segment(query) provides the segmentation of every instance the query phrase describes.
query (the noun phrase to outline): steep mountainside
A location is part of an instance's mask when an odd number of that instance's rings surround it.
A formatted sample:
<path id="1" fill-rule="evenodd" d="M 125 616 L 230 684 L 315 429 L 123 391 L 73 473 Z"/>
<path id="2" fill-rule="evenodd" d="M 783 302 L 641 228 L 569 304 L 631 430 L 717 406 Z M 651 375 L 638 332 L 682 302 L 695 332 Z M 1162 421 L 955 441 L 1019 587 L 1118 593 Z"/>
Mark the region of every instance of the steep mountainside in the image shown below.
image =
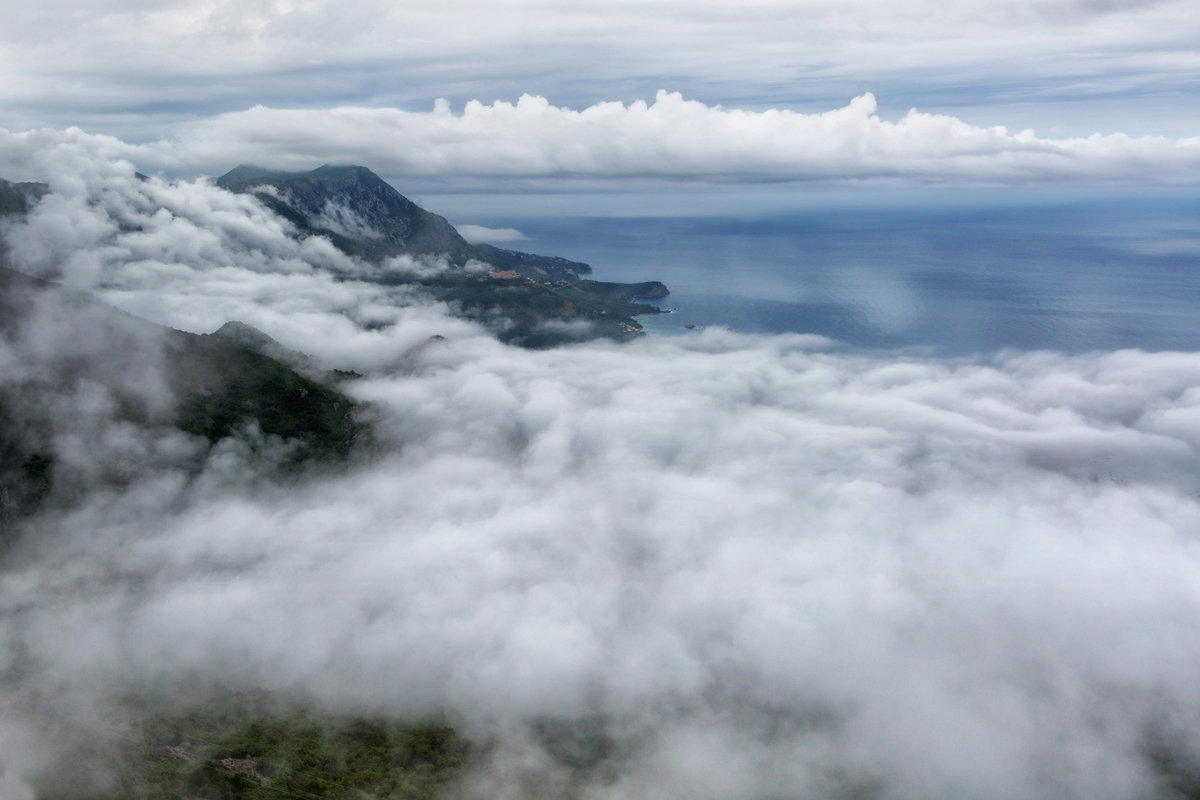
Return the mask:
<path id="1" fill-rule="evenodd" d="M 559 257 L 537 255 L 466 242 L 446 219 L 419 207 L 366 167 L 325 165 L 309 172 L 280 172 L 242 164 L 216 180 L 219 187 L 239 193 L 251 193 L 306 234 L 316 233 L 327 237 L 344 252 L 373 260 L 399 255 L 445 255 L 458 267 L 471 259 L 530 276 L 572 279 L 591 273 L 591 266 Z"/>
<path id="2" fill-rule="evenodd" d="M 82 491 L 99 486 L 119 486 L 162 469 L 198 469 L 210 448 L 225 439 L 237 438 L 253 449 L 268 445 L 267 466 L 291 468 L 316 459 L 345 456 L 363 429 L 355 417 L 356 403 L 336 390 L 300 374 L 276 360 L 214 335 L 197 335 L 164 328 L 108 306 L 86 295 L 0 267 L 0 502 L 0 528 L 47 502 L 69 506 Z"/>
<path id="3" fill-rule="evenodd" d="M 327 236 L 344 252 L 373 260 L 396 255 L 447 255 L 452 263 L 460 266 L 478 255 L 446 219 L 417 206 L 368 169 L 360 166 L 324 166 L 307 173 L 283 173 L 242 165 L 217 179 L 217 185 L 230 191 L 252 193 L 303 231 Z"/>
<path id="4" fill-rule="evenodd" d="M 26 203 L 23 194 L 18 191 L 14 184 L 0 178 L 0 215 L 19 213 L 23 213 L 26 209 Z"/>
<path id="5" fill-rule="evenodd" d="M 26 212 L 33 202 L 48 192 L 48 185 L 37 183 L 14 183 L 0 178 L 0 216 L 10 214 L 18 214 Z"/>
<path id="6" fill-rule="evenodd" d="M 242 164 L 217 180 L 217 185 L 231 191 L 249 193 L 294 224 L 302 236 L 323 235 L 345 253 L 376 262 L 392 256 L 426 257 L 444 255 L 454 269 L 420 279 L 428 291 L 464 316 L 480 322 L 505 341 L 528 346 L 546 346 L 569 340 L 602 336 L 624 339 L 641 333 L 635 316 L 660 311 L 634 300 L 667 296 L 667 286 L 655 281 L 632 284 L 602 284 L 580 279 L 591 272 L 590 265 L 552 256 L 544 256 L 466 242 L 447 220 L 416 205 L 364 166 L 324 166 L 309 172 L 279 172 Z M 473 261 L 492 268 L 472 271 L 460 269 Z M 390 282 L 414 282 L 413 278 L 388 276 L 379 280 Z"/>
<path id="7" fill-rule="evenodd" d="M 321 268 L 333 270 L 337 277 L 406 288 L 395 294 L 399 302 L 411 302 L 414 292 L 445 303 L 452 313 L 478 323 L 503 341 L 527 347 L 541 347 L 602 337 L 624 340 L 642 333 L 636 317 L 661 310 L 636 301 L 666 296 L 668 289 L 661 283 L 607 284 L 581 279 L 592 271 L 589 265 L 553 256 L 544 256 L 466 242 L 447 220 L 416 205 L 367 168 L 359 166 L 324 166 L 308 172 L 281 172 L 242 165 L 219 178 L 216 185 L 228 191 L 250 194 L 290 223 L 297 238 L 320 236 L 359 261 Z M 49 190 L 44 185 L 0 182 L 0 215 L 23 215 Z"/>

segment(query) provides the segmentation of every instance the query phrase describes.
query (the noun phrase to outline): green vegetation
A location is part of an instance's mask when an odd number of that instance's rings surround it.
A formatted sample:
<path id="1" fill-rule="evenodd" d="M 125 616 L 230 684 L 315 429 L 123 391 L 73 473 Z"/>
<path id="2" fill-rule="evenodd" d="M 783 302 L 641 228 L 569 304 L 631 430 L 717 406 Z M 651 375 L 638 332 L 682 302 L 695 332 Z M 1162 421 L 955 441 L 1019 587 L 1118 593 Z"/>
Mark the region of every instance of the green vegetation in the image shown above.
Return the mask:
<path id="1" fill-rule="evenodd" d="M 284 705 L 259 692 L 219 698 L 184 708 L 167 706 L 143 713 L 134 735 L 124 738 L 116 753 L 111 785 L 91 795 L 106 800 L 251 800 L 273 798 L 368 800 L 378 798 L 422 800 L 439 796 L 444 788 L 461 770 L 468 755 L 467 743 L 450 728 L 436 722 L 406 723 L 380 716 L 358 716 L 323 713 L 302 704 Z"/>
<path id="2" fill-rule="evenodd" d="M 14 520 L 40 505 L 49 493 L 52 483 L 53 458 L 44 452 L 27 452 L 12 434 L 15 428 L 10 418 L 5 412 L 3 401 L 0 397 L 0 539 Z"/>
<path id="3" fill-rule="evenodd" d="M 0 545 L 13 525 L 48 504 L 70 508 L 92 487 L 120 487 L 155 467 L 152 458 L 101 461 L 82 467 L 62 458 L 56 434 L 78 424 L 69 401 L 83 389 L 101 395 L 110 406 L 91 425 L 127 426 L 152 434 L 178 429 L 215 443 L 233 436 L 266 453 L 263 465 L 272 477 L 344 458 L 368 435 L 367 426 L 358 419 L 359 404 L 320 380 L 314 380 L 271 357 L 242 346 L 222 336 L 198 335 L 164 328 L 104 305 L 90 296 L 0 267 L 0 343 L 20 342 L 22 326 L 31 308 L 54 301 L 63 333 L 53 349 L 34 358 L 24 346 L 12 351 L 27 360 L 0 389 Z M 174 401 L 166 410 L 155 395 L 157 378 L 165 380 Z M 161 354 L 162 369 L 148 373 L 154 380 L 139 382 L 129 376 L 142 374 L 141 359 L 157 365 Z M 185 456 L 174 465 L 187 470 L 202 470 L 205 456 Z M 332 381 L 353 375 L 328 373 L 322 376 Z"/>
<path id="4" fill-rule="evenodd" d="M 468 740 L 440 719 L 413 720 L 376 713 L 337 712 L 263 691 L 207 692 L 191 697 L 142 695 L 126 701 L 111 719 L 121 719 L 88 736 L 76 734 L 73 747 L 62 747 L 57 764 L 31 781 L 41 800 L 352 800 L 429 800 L 463 796 L 500 762 L 516 768 L 504 778 L 528 797 L 550 797 L 577 800 L 617 781 L 626 758 L 639 746 L 636 740 L 617 741 L 600 719 L 534 722 L 528 730 L 533 744 L 549 760 L 514 765 L 501 739 L 494 736 Z"/>
<path id="5" fill-rule="evenodd" d="M 616 316 L 629 317 L 651 313 L 659 313 L 659 308 L 633 302 L 634 298 L 642 296 L 635 289 L 646 284 L 627 284 L 607 283 L 582 280 L 556 287 L 556 291 L 562 296 L 570 299 L 581 307 L 601 313 L 611 314 Z"/>
<path id="6" fill-rule="evenodd" d="M 177 422 L 179 429 L 216 441 L 235 434 L 246 425 L 252 423 L 264 434 L 292 441 L 295 446 L 294 463 L 347 456 L 362 428 L 353 415 L 356 405 L 351 399 L 333 389 L 303 376 L 276 360 L 244 348 L 231 345 L 216 337 L 179 334 L 167 345 L 172 350 L 168 377 L 176 396 L 180 398 Z"/>
<path id="7" fill-rule="evenodd" d="M 591 294 L 628 301 L 636 299 L 652 299 L 666 296 L 670 293 L 664 283 L 657 281 L 648 281 L 636 283 L 625 283 L 605 282 L 590 280 L 580 280 L 574 283 L 575 288 Z M 640 311 L 636 310 L 632 313 L 646 313 L 654 309 L 643 305 L 638 307 Z"/>
<path id="8" fill-rule="evenodd" d="M 582 275 L 592 273 L 590 265 L 555 256 L 545 256 L 504 249 L 486 244 L 477 244 L 473 246 L 479 260 L 493 265 L 500 269 L 511 269 L 525 275 L 571 280 L 577 279 Z"/>
<path id="9" fill-rule="evenodd" d="M 526 277 L 500 277 L 447 274 L 421 282 L 434 297 L 447 303 L 460 315 L 478 322 L 489 328 L 501 341 L 525 347 L 546 347 L 600 337 L 622 340 L 633 338 L 641 333 L 641 326 L 633 319 L 634 315 L 659 312 L 657 308 L 632 302 L 617 295 L 596 293 L 581 287 L 582 281 L 541 279 Z"/>

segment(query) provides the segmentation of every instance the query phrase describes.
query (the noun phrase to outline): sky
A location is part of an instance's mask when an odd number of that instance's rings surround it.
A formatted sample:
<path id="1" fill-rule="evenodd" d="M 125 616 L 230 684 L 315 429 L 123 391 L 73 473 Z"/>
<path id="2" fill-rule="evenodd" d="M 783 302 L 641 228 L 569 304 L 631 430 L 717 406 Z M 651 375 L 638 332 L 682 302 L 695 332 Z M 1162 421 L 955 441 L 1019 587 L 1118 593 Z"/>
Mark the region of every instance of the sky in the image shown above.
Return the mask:
<path id="1" fill-rule="evenodd" d="M 723 330 L 531 351 L 506 346 L 431 300 L 366 279 L 380 271 L 295 228 L 249 196 L 225 193 L 204 179 L 248 160 L 296 170 L 338 160 L 368 165 L 400 187 L 471 198 L 460 207 L 552 212 L 574 196 L 698 198 L 807 191 L 1069 191 L 1196 186 L 1200 170 L 1200 21 L 1192 3 L 1114 0 L 915 2 L 318 2 L 8 2 L 0 35 L 0 177 L 48 182 L 52 190 L 26 219 L 3 224 L 10 263 L 159 324 L 201 333 L 240 319 L 326 367 L 359 372 L 345 390 L 369 404 L 378 447 L 334 474 L 283 485 L 256 476 L 275 445 L 250 429 L 214 449 L 168 426 L 132 426 L 119 412 L 125 395 L 169 411 L 155 332 L 71 315 L 46 298 L 0 340 L 0 385 L 44 385 L 48 374 L 79 378 L 37 408 L 58 465 L 82 496 L 23 522 L 20 540 L 0 557 L 0 799 L 45 796 L 80 742 L 95 752 L 129 726 L 114 701 L 131 692 L 260 687 L 303 694 L 337 710 L 444 715 L 467 735 L 500 741 L 455 796 L 519 800 L 532 785 L 563 796 L 573 776 L 535 738 L 540 722 L 598 727 L 616 743 L 613 768 L 574 788 L 585 800 L 872 797 L 882 800 L 1170 797 L 1154 758 L 1200 765 L 1200 503 L 1200 358 L 1194 352 L 1004 352 L 961 358 L 861 351 L 814 335 L 754 336 Z"/>
<path id="2" fill-rule="evenodd" d="M 626 192 L 634 180 L 675 191 L 772 183 L 926 186 L 1195 185 L 1200 172 L 1200 23 L 1189 0 L 972 0 L 956 3 L 819 0 L 674 3 L 623 0 L 579 3 L 456 0 L 434 4 L 308 0 L 95 3 L 57 0 L 32 6 L 10 2 L 0 42 L 0 166 L 10 178 L 30 179 L 27 152 L 45 137 L 105 137 L 94 144 L 142 170 L 180 177 L 220 174 L 242 161 L 300 170 L 328 162 L 364 163 L 395 183 L 425 192 Z"/>

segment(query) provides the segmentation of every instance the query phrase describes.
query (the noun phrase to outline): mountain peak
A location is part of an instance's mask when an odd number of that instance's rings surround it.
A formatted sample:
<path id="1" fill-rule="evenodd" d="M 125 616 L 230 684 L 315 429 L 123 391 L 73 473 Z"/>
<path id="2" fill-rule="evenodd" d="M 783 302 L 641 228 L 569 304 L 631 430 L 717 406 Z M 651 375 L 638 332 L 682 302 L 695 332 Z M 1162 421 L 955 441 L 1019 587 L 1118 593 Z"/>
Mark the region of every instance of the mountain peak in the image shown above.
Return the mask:
<path id="1" fill-rule="evenodd" d="M 444 218 L 420 208 L 368 168 L 356 165 L 324 165 L 307 172 L 288 172 L 247 165 L 240 165 L 218 179 L 216 185 L 229 191 L 251 193 L 303 231 L 328 236 L 342 251 L 375 260 L 400 254 L 423 255 L 446 254 L 454 264 L 462 264 L 476 255 L 475 251 Z"/>
<path id="2" fill-rule="evenodd" d="M 220 187 L 232 191 L 244 191 L 257 185 L 266 184 L 306 182 L 324 185 L 357 183 L 377 186 L 381 184 L 396 192 L 393 188 L 369 168 L 359 165 L 343 165 L 327 164 L 308 171 L 295 171 L 277 170 L 250 164 L 240 164 L 217 179 L 216 184 Z"/>
<path id="3" fill-rule="evenodd" d="M 297 173 L 289 173 L 285 171 L 273 170 L 249 164 L 240 164 L 215 180 L 217 185 L 231 191 L 238 191 L 247 185 L 261 179 L 280 179 Z"/>
<path id="4" fill-rule="evenodd" d="M 310 171 L 291 172 L 241 164 L 219 178 L 216 185 L 229 191 L 255 194 L 259 200 L 296 225 L 302 233 L 325 236 L 344 252 L 373 260 L 399 255 L 446 255 L 453 264 L 461 265 L 472 259 L 535 277 L 573 280 L 591 271 L 588 264 L 467 243 L 447 220 L 416 205 L 366 166 L 326 164 Z"/>

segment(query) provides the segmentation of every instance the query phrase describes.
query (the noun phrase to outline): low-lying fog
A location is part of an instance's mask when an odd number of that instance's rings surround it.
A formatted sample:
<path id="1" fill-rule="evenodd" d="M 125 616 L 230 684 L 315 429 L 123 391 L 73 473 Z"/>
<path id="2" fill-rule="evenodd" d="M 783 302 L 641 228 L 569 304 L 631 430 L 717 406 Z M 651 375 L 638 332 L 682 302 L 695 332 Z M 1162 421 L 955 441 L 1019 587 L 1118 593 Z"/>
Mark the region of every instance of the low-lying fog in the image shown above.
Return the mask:
<path id="1" fill-rule="evenodd" d="M 964 362 L 861 354 L 811 336 L 747 337 L 724 331 L 530 351 L 500 345 L 439 307 L 330 273 L 367 270 L 316 238 L 297 244 L 283 222 L 253 202 L 201 183 L 140 182 L 126 166 L 80 157 L 47 178 L 56 192 L 8 235 L 16 267 L 70 284 L 152 321 L 203 333 L 237 318 L 327 365 L 364 373 L 346 391 L 371 404 L 379 445 L 341 473 L 281 484 L 252 480 L 245 449 L 220 447 L 196 481 L 172 470 L 169 443 L 106 429 L 103 388 L 62 399 L 65 433 L 86 417 L 94 442 L 60 437 L 73 459 L 157 458 L 125 492 L 97 491 L 79 506 L 26 521 L 0 572 L 0 754 L 8 792 L 21 797 L 53 763 L 55 742 L 111 728 L 106 702 L 128 690 L 218 686 L 302 691 L 336 707 L 446 716 L 468 736 L 503 732 L 503 744 L 466 794 L 519 797 L 532 773 L 552 795 L 557 767 L 523 731 L 545 719 L 598 725 L 617 740 L 619 770 L 585 790 L 589 797 L 1135 798 L 1157 791 L 1149 750 L 1166 746 L 1186 762 L 1200 756 L 1200 457 L 1200 353 L 1013 353 Z M 55 333 L 0 342 L 0 379 L 36 368 L 35 344 L 89 337 L 65 317 Z"/>

